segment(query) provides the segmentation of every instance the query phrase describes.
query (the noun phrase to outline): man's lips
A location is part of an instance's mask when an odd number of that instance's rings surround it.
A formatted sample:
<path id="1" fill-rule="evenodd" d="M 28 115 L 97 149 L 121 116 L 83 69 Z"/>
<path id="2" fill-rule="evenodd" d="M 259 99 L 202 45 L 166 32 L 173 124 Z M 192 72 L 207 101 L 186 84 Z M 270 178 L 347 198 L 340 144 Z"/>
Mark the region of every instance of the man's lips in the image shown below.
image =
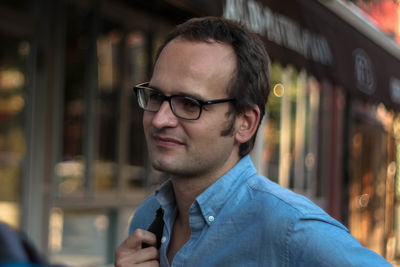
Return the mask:
<path id="1" fill-rule="evenodd" d="M 170 146 L 185 145 L 183 144 L 185 143 L 180 140 L 172 137 L 157 135 L 153 135 L 152 138 L 155 142 L 157 145 L 164 146 Z"/>

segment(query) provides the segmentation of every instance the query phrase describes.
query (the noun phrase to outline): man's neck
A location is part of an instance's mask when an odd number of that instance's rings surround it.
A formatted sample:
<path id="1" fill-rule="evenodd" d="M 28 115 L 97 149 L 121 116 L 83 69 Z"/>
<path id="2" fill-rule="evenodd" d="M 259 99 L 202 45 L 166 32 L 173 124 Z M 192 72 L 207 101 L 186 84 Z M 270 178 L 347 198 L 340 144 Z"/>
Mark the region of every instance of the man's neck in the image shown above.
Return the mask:
<path id="1" fill-rule="evenodd" d="M 213 173 L 209 173 L 207 176 L 186 178 L 180 177 L 179 178 L 175 177 L 172 178 L 173 187 L 178 210 L 177 220 L 181 220 L 182 225 L 186 226 L 189 222 L 189 217 L 188 215 L 190 206 L 191 206 L 197 197 L 218 180 L 237 164 L 240 158 L 231 158 L 225 165 L 224 167 Z"/>
<path id="2" fill-rule="evenodd" d="M 178 214 L 177 219 L 180 219 L 182 224 L 185 225 L 188 221 L 188 213 L 190 207 L 197 197 L 199 195 L 203 192 L 213 183 L 218 179 L 212 180 L 186 179 L 173 179 L 173 186 L 178 210 Z"/>
<path id="3" fill-rule="evenodd" d="M 239 157 L 230 157 L 218 170 L 212 171 L 208 171 L 207 174 L 194 177 L 172 177 L 171 179 L 173 186 L 177 208 L 178 210 L 173 227 L 170 244 L 167 251 L 169 262 L 171 263 L 175 255 L 184 244 L 190 239 L 191 231 L 189 220 L 189 208 L 194 202 L 196 198 L 237 164 L 240 159 Z"/>
<path id="4" fill-rule="evenodd" d="M 173 178 L 172 180 L 177 206 L 178 211 L 175 220 L 171 236 L 171 241 L 168 248 L 167 255 L 170 264 L 172 264 L 173 259 L 175 255 L 184 244 L 190 239 L 191 231 L 189 220 L 189 209 L 192 204 L 195 200 L 197 196 L 203 192 L 211 183 L 205 183 L 204 180 L 192 179 L 185 179 L 187 180 Z"/>

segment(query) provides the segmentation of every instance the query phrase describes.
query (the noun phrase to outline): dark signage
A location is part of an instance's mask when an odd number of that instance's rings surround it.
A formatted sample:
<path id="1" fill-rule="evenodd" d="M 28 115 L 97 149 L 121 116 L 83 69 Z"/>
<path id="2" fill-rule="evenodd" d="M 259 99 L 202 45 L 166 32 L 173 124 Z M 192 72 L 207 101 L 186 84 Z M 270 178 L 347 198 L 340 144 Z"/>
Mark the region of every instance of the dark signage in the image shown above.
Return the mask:
<path id="1" fill-rule="evenodd" d="M 388 52 L 358 31 L 327 8 L 317 1 L 299 0 L 221 0 L 223 16 L 240 21 L 246 25 L 249 29 L 261 35 L 272 59 L 284 64 L 292 64 L 300 69 L 304 68 L 319 79 L 327 79 L 333 84 L 343 87 L 350 96 L 361 98 L 367 101 L 381 102 L 390 108 L 400 110 L 400 61 Z"/>

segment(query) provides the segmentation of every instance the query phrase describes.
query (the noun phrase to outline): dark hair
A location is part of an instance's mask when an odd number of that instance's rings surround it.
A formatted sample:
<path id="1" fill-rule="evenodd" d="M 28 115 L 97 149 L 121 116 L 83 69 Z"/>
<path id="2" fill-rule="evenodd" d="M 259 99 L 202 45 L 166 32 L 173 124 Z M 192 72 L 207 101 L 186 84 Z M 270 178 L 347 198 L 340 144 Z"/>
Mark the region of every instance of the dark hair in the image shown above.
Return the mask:
<path id="1" fill-rule="evenodd" d="M 157 58 L 163 49 L 169 42 L 178 37 L 191 41 L 201 41 L 205 42 L 216 41 L 230 45 L 234 50 L 237 60 L 237 64 L 235 72 L 227 89 L 229 96 L 237 99 L 233 104 L 235 114 L 240 114 L 256 104 L 260 110 L 260 124 L 265 112 L 265 107 L 270 89 L 269 78 L 269 58 L 262 41 L 253 33 L 246 30 L 244 26 L 234 21 L 219 17 L 204 17 L 202 18 L 193 18 L 177 26 L 167 37 L 164 43 L 158 51 Z M 242 157 L 248 154 L 252 149 L 255 143 L 256 133 L 248 142 L 240 144 L 239 156 Z M 225 134 L 233 131 L 228 129 L 223 131 Z"/>

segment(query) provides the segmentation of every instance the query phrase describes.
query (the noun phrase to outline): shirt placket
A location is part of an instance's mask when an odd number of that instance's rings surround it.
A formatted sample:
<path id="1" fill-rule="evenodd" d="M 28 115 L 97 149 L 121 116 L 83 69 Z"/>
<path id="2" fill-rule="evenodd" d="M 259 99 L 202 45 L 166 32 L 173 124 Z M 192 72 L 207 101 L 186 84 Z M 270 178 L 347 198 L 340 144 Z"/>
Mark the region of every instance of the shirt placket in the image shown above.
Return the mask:
<path id="1" fill-rule="evenodd" d="M 165 223 L 163 233 L 161 240 L 160 255 L 160 266 L 165 267 L 170 267 L 169 260 L 168 262 L 167 252 L 171 236 L 173 224 L 175 220 L 176 214 L 176 208 L 172 208 L 170 207 L 166 209 L 165 210 L 164 219 Z"/>
<path id="2" fill-rule="evenodd" d="M 196 201 L 189 210 L 189 222 L 191 230 L 191 235 L 189 241 L 179 250 L 175 256 L 173 261 L 171 267 L 177 267 L 190 266 L 188 261 L 190 261 L 191 254 L 193 254 L 199 239 L 206 225 L 206 223 L 201 212 L 199 207 Z"/>

